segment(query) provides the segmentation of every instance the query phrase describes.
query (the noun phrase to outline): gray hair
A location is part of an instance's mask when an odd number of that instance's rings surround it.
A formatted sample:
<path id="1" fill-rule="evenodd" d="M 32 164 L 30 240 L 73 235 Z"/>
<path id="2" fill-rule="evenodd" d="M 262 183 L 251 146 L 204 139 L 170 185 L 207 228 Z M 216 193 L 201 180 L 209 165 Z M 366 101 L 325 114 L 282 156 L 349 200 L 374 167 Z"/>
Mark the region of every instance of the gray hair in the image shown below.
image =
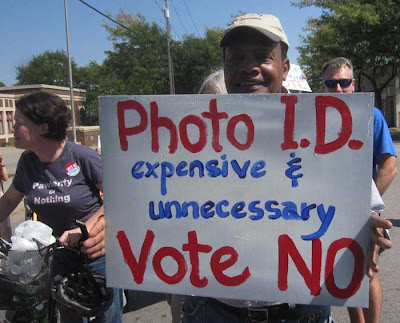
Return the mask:
<path id="1" fill-rule="evenodd" d="M 335 57 L 337 58 L 333 58 L 324 63 L 323 67 L 322 68 L 322 75 L 324 75 L 324 74 L 328 68 L 341 68 L 345 66 L 349 67 L 350 71 L 350 77 L 353 78 L 354 78 L 353 73 L 353 66 L 351 60 L 348 59 L 344 57 Z"/>
<path id="2" fill-rule="evenodd" d="M 225 83 L 224 75 L 224 71 L 221 69 L 219 69 L 206 77 L 203 82 L 200 88 L 198 93 L 201 94 L 227 94 L 227 91 Z"/>

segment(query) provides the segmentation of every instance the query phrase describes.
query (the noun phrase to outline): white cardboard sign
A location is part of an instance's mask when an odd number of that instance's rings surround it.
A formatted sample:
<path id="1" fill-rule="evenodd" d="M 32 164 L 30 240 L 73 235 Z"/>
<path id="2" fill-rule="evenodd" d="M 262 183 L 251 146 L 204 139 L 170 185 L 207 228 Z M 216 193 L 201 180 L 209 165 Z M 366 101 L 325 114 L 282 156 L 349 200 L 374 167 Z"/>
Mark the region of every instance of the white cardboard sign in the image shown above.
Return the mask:
<path id="1" fill-rule="evenodd" d="M 369 229 L 372 153 L 373 95 L 363 94 L 334 95 L 318 94 L 135 96 L 99 97 L 105 199 L 107 250 L 106 255 L 108 284 L 119 288 L 224 298 L 311 304 L 326 304 L 352 306 L 368 306 L 368 280 L 365 274 Z"/>
<path id="2" fill-rule="evenodd" d="M 283 82 L 283 86 L 287 88 L 288 90 L 293 91 L 312 92 L 312 91 L 308 83 L 307 78 L 305 74 L 301 69 L 299 65 L 294 64 L 290 64 L 290 69 L 285 81 Z"/>

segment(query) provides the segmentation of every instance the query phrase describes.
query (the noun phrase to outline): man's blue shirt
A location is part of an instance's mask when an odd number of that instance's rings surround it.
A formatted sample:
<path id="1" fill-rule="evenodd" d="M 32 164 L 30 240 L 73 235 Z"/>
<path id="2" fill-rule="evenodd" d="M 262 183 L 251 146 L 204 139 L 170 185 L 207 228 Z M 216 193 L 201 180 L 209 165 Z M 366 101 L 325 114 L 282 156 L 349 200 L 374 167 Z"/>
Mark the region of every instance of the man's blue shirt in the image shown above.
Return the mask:
<path id="1" fill-rule="evenodd" d="M 378 170 L 378 166 L 380 159 L 383 154 L 389 154 L 393 156 L 397 156 L 390 133 L 389 129 L 383 115 L 379 109 L 375 107 L 374 110 L 374 124 L 373 159 L 373 178 L 375 181 Z"/>

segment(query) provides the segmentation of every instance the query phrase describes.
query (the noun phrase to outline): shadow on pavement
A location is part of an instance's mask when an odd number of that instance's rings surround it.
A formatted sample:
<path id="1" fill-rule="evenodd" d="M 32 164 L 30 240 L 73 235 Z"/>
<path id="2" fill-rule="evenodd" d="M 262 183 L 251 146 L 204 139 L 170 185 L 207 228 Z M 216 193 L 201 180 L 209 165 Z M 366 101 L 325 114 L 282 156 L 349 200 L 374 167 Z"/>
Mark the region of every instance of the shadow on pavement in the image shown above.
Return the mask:
<path id="1" fill-rule="evenodd" d="M 391 135 L 393 142 L 400 142 L 400 132 L 398 131 L 393 131 L 392 129 L 391 134 Z"/>
<path id="2" fill-rule="evenodd" d="M 126 290 L 127 304 L 124 308 L 124 313 L 129 313 L 149 306 L 161 302 L 166 301 L 166 294 L 150 292 L 136 291 L 130 290 Z M 15 311 L 9 310 L 4 310 L 0 317 L 0 323 L 8 323 L 13 322 Z M 21 321 L 15 321 L 18 322 L 28 322 L 23 320 Z"/>
<path id="3" fill-rule="evenodd" d="M 135 311 L 142 308 L 161 302 L 166 301 L 166 294 L 150 292 L 127 290 L 126 292 L 127 300 L 127 304 L 124 309 L 124 313 Z"/>

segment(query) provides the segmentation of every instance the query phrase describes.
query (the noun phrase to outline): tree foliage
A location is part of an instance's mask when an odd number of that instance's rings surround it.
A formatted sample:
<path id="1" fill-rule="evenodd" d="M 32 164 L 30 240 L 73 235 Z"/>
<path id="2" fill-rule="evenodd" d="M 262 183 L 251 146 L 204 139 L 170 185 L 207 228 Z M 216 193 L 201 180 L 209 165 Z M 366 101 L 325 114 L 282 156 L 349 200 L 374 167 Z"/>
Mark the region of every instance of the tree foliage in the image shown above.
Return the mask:
<path id="1" fill-rule="evenodd" d="M 81 67 L 77 69 L 76 77 L 74 77 L 74 87 L 81 88 L 86 90 L 85 97 L 86 95 L 85 108 L 85 114 L 81 116 L 81 121 L 83 125 L 94 125 L 98 124 L 98 96 L 109 94 L 104 89 L 103 84 L 107 76 L 103 72 L 103 67 L 92 60 L 88 65 Z"/>
<path id="2" fill-rule="evenodd" d="M 381 103 L 381 92 L 396 76 L 400 67 L 400 13 L 398 9 L 400 4 L 400 0 L 301 0 L 291 3 L 300 8 L 314 6 L 322 9 L 321 17 L 309 19 L 305 31 L 309 33 L 302 38 L 303 44 L 298 48 L 301 56 L 300 63 L 309 77 L 314 90 L 319 90 L 321 68 L 324 62 L 333 57 L 342 56 L 352 59 L 355 69 L 355 73 L 359 81 L 368 80 L 376 94 L 377 104 Z"/>
<path id="3" fill-rule="evenodd" d="M 25 65 L 21 65 L 17 66 L 17 73 L 16 77 L 17 81 L 17 85 L 40 84 L 45 84 L 59 86 L 69 86 L 68 62 L 68 58 L 65 52 L 61 50 L 55 51 L 47 51 L 35 56 Z M 72 70 L 72 74 L 75 75 L 77 71 L 77 64 L 72 60 L 71 62 Z"/>
<path id="4" fill-rule="evenodd" d="M 5 87 L 5 84 L 4 83 L 0 81 L 0 87 Z"/>
<path id="5" fill-rule="evenodd" d="M 173 48 L 173 56 L 175 72 L 176 93 L 183 94 L 197 93 L 205 77 L 215 70 L 222 67 L 222 58 L 221 49 L 219 45 L 223 31 L 219 28 L 206 29 L 205 38 L 197 38 L 192 35 L 186 36 L 182 44 Z"/>
<path id="6" fill-rule="evenodd" d="M 113 51 L 106 52 L 106 58 L 103 64 L 104 71 L 108 77 L 108 81 L 105 85 L 110 94 L 158 94 L 169 93 L 168 72 L 167 44 L 165 32 L 155 23 L 149 24 L 144 17 L 140 15 L 132 16 L 121 11 L 114 19 L 128 28 L 128 30 L 119 26 L 109 25 L 104 25 L 109 33 L 109 38 L 113 43 Z"/>
<path id="7" fill-rule="evenodd" d="M 144 17 L 140 15 L 132 16 L 121 11 L 114 19 L 129 29 L 123 28 L 121 26 L 105 25 L 109 33 L 109 38 L 113 43 L 114 51 L 109 51 L 103 65 L 105 71 L 112 81 L 110 91 L 116 94 L 169 94 L 169 75 L 167 49 L 167 39 L 166 32 L 155 23 L 148 23 Z M 221 66 L 221 51 L 219 47 L 219 42 L 222 36 L 222 30 L 217 28 L 207 30 L 205 38 L 198 38 L 193 35 L 186 35 L 182 42 L 173 42 L 171 50 L 174 68 L 175 84 L 176 93 L 195 93 L 199 87 L 203 78 L 213 70 Z"/>

